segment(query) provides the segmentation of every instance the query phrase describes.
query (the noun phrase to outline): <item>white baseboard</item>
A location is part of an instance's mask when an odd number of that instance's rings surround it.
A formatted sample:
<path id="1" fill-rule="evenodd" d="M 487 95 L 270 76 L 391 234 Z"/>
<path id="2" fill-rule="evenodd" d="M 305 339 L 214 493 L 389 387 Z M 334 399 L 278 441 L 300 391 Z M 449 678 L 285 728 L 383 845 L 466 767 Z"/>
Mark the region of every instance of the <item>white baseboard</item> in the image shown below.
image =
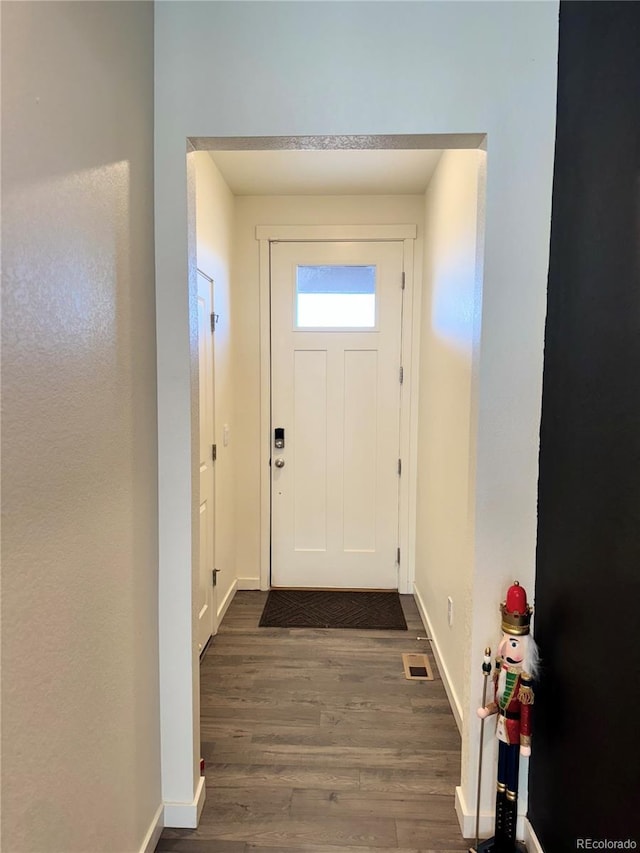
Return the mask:
<path id="1" fill-rule="evenodd" d="M 447 668 L 443 660 L 429 620 L 423 600 L 414 582 L 413 591 L 414 597 L 423 623 L 428 637 L 432 638 L 432 647 L 435 658 L 458 729 L 461 735 L 463 730 L 463 717 L 462 706 L 454 688 Z"/>
<path id="2" fill-rule="evenodd" d="M 459 785 L 455 790 L 455 808 L 463 838 L 475 839 L 476 827 L 476 817 L 475 810 L 470 810 L 465 800 L 462 789 Z M 480 812 L 479 833 L 481 839 L 490 837 L 494 834 L 495 816 L 493 812 Z M 519 814 L 517 819 L 516 834 L 519 840 L 526 839 L 526 830 L 525 826 L 526 818 L 524 814 Z M 542 848 L 530 848 L 538 853 L 543 853 Z"/>
<path id="3" fill-rule="evenodd" d="M 154 853 L 156 847 L 164 826 L 164 805 L 160 804 L 146 834 L 143 842 L 138 853 Z"/>
<path id="4" fill-rule="evenodd" d="M 237 581 L 239 590 L 260 590 L 260 577 L 239 577 Z"/>
<path id="5" fill-rule="evenodd" d="M 468 809 L 462 789 L 459 785 L 455 790 L 455 809 L 458 819 L 461 831 L 464 838 L 475 839 L 475 811 L 472 812 Z M 479 833 L 481 838 L 490 837 L 493 833 L 495 821 L 495 817 L 494 813 L 480 812 Z"/>
<path id="6" fill-rule="evenodd" d="M 179 828 L 193 829 L 197 828 L 200 816 L 204 805 L 206 795 L 205 776 L 200 776 L 198 785 L 194 799 L 191 803 L 164 803 L 164 827 Z"/>
<path id="7" fill-rule="evenodd" d="M 544 853 L 544 850 L 528 818 L 524 818 L 524 840 L 529 853 Z"/>
<path id="8" fill-rule="evenodd" d="M 238 588 L 238 582 L 236 578 L 231 585 L 227 593 L 220 604 L 217 609 L 217 624 L 219 626 Z"/>

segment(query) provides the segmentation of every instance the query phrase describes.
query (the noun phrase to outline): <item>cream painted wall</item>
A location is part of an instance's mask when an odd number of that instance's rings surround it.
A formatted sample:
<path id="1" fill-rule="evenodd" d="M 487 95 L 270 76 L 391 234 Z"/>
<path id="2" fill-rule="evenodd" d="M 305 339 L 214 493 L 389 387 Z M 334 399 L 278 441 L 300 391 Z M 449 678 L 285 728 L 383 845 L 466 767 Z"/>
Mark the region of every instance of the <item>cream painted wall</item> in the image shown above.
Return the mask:
<path id="1" fill-rule="evenodd" d="M 197 670 L 189 630 L 174 629 L 190 620 L 192 523 L 180 506 L 190 491 L 192 461 L 184 454 L 190 439 L 188 308 L 184 286 L 188 260 L 185 145 L 187 136 L 271 136 L 474 133 L 487 133 L 486 227 L 481 350 L 478 371 L 473 602 L 466 653 L 470 660 L 495 641 L 497 605 L 515 571 L 530 589 L 534 580 L 540 404 L 554 148 L 559 3 L 485 2 L 244 2 L 168 2 L 156 4 L 155 184 L 161 543 L 161 636 L 175 639 L 171 663 L 162 670 L 161 683 L 167 762 L 176 797 L 192 799 L 199 755 L 188 750 L 196 723 L 180 710 L 189 699 L 183 687 Z M 461 807 L 467 817 L 472 806 L 479 726 L 472 713 L 482 688 L 482 671 L 473 665 L 464 716 Z"/>
<path id="2" fill-rule="evenodd" d="M 236 308 L 235 343 L 237 414 L 237 517 L 243 520 L 237 543 L 238 564 L 259 584 L 260 567 L 260 354 L 259 245 L 255 235 L 257 225 L 327 224 L 418 224 L 417 256 L 421 255 L 424 214 L 424 196 L 281 196 L 237 197 L 234 264 L 235 280 L 234 299 Z"/>
<path id="3" fill-rule="evenodd" d="M 426 611 L 459 715 L 464 717 L 465 669 L 471 619 L 473 571 L 473 495 L 475 483 L 475 423 L 472 417 L 472 383 L 479 344 L 476 318 L 481 294 L 476 294 L 479 171 L 486 156 L 483 151 L 445 151 L 427 190 L 425 204 L 425 240 L 419 380 L 419 406 L 415 588 Z M 448 624 L 447 597 L 453 598 L 453 625 Z"/>
<path id="4" fill-rule="evenodd" d="M 136 853 L 149 841 L 161 813 L 159 720 L 157 458 L 153 203 L 153 3 L 50 3 L 2 3 L 2 98 L 3 388 L 2 453 L 3 480 L 2 849 L 9 852 Z"/>
<path id="5" fill-rule="evenodd" d="M 196 197 L 197 258 L 198 268 L 214 280 L 214 310 L 219 316 L 214 336 L 215 358 L 215 423 L 217 451 L 215 470 L 216 493 L 215 500 L 215 565 L 219 570 L 217 600 L 219 610 L 228 601 L 233 591 L 236 578 L 235 505 L 235 428 L 232 338 L 233 317 L 231 286 L 231 270 L 233 245 L 234 197 L 208 152 L 196 152 L 192 155 L 195 163 Z M 223 436 L 224 423 L 229 426 L 229 444 L 224 447 Z"/>

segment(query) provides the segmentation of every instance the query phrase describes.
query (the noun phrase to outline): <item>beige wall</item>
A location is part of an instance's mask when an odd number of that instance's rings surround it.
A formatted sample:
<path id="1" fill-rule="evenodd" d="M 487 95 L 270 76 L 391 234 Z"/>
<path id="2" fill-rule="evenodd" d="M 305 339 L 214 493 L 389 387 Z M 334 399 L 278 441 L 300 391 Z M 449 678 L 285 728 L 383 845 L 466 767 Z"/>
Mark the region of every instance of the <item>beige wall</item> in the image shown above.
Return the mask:
<path id="1" fill-rule="evenodd" d="M 235 540 L 235 483 L 234 470 L 235 426 L 232 345 L 233 315 L 231 292 L 231 269 L 234 216 L 234 197 L 208 152 L 195 152 L 196 195 L 197 259 L 199 269 L 214 280 L 214 310 L 219 316 L 214 337 L 215 357 L 215 438 L 217 446 L 215 516 L 215 565 L 219 570 L 217 596 L 218 609 L 227 600 L 236 579 Z M 229 428 L 229 443 L 224 447 L 223 432 L 225 423 Z"/>
<path id="2" fill-rule="evenodd" d="M 462 718 L 465 672 L 471 620 L 473 570 L 473 502 L 475 467 L 475 421 L 472 398 L 474 361 L 478 346 L 480 295 L 477 291 L 477 250 L 479 171 L 485 156 L 483 151 L 445 151 L 426 192 L 424 272 L 421 322 L 415 587 L 424 608 L 446 673 L 458 716 Z M 447 598 L 453 599 L 453 625 L 448 625 Z"/>
<path id="3" fill-rule="evenodd" d="M 255 225 L 297 224 L 376 224 L 417 223 L 419 236 L 418 255 L 421 248 L 421 237 L 424 214 L 424 197 L 409 196 L 316 196 L 238 197 L 236 201 L 236 237 L 234 259 L 234 302 L 237 321 L 235 338 L 237 442 L 236 446 L 238 542 L 237 559 L 239 570 L 259 583 L 260 571 L 260 326 L 259 303 L 259 245 L 255 238 Z"/>
<path id="4" fill-rule="evenodd" d="M 139 850 L 161 804 L 159 747 L 157 461 L 153 208 L 153 5 L 149 3 L 16 3 L 2 3 L 2 90 L 3 390 L 2 455 L 3 472 L 2 849 L 10 853 L 126 853 Z"/>

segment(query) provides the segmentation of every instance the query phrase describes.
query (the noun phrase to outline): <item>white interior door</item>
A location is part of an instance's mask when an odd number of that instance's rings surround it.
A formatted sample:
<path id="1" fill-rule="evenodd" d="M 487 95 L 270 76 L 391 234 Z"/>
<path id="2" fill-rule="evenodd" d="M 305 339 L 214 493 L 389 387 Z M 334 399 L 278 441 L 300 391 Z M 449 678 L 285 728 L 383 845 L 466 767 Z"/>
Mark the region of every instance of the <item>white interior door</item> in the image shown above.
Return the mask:
<path id="1" fill-rule="evenodd" d="M 272 586 L 387 589 L 398 587 L 399 420 L 403 251 L 403 242 L 280 242 L 271 244 L 272 433 Z M 278 447 L 277 429 L 284 431 L 284 447 Z"/>
<path id="2" fill-rule="evenodd" d="M 198 270 L 198 337 L 199 359 L 200 465 L 200 540 L 198 606 L 198 640 L 201 651 L 216 630 L 215 620 L 216 606 L 213 582 L 214 560 L 214 541 L 215 473 L 213 455 L 214 431 L 214 358 L 211 317 L 213 310 L 213 282 Z"/>

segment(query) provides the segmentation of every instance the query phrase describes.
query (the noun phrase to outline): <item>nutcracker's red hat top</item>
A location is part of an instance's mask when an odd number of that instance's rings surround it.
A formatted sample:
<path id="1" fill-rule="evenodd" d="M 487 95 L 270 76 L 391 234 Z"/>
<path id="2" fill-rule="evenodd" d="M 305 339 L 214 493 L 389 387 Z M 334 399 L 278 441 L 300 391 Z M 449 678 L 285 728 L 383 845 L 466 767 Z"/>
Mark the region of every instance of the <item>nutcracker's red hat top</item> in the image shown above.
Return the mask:
<path id="1" fill-rule="evenodd" d="M 525 589 L 521 587 L 518 581 L 514 581 L 513 585 L 508 588 L 506 599 L 500 606 L 502 614 L 502 629 L 504 633 L 515 635 L 525 635 L 530 633 L 530 622 L 533 609 L 527 603 L 527 598 Z"/>

